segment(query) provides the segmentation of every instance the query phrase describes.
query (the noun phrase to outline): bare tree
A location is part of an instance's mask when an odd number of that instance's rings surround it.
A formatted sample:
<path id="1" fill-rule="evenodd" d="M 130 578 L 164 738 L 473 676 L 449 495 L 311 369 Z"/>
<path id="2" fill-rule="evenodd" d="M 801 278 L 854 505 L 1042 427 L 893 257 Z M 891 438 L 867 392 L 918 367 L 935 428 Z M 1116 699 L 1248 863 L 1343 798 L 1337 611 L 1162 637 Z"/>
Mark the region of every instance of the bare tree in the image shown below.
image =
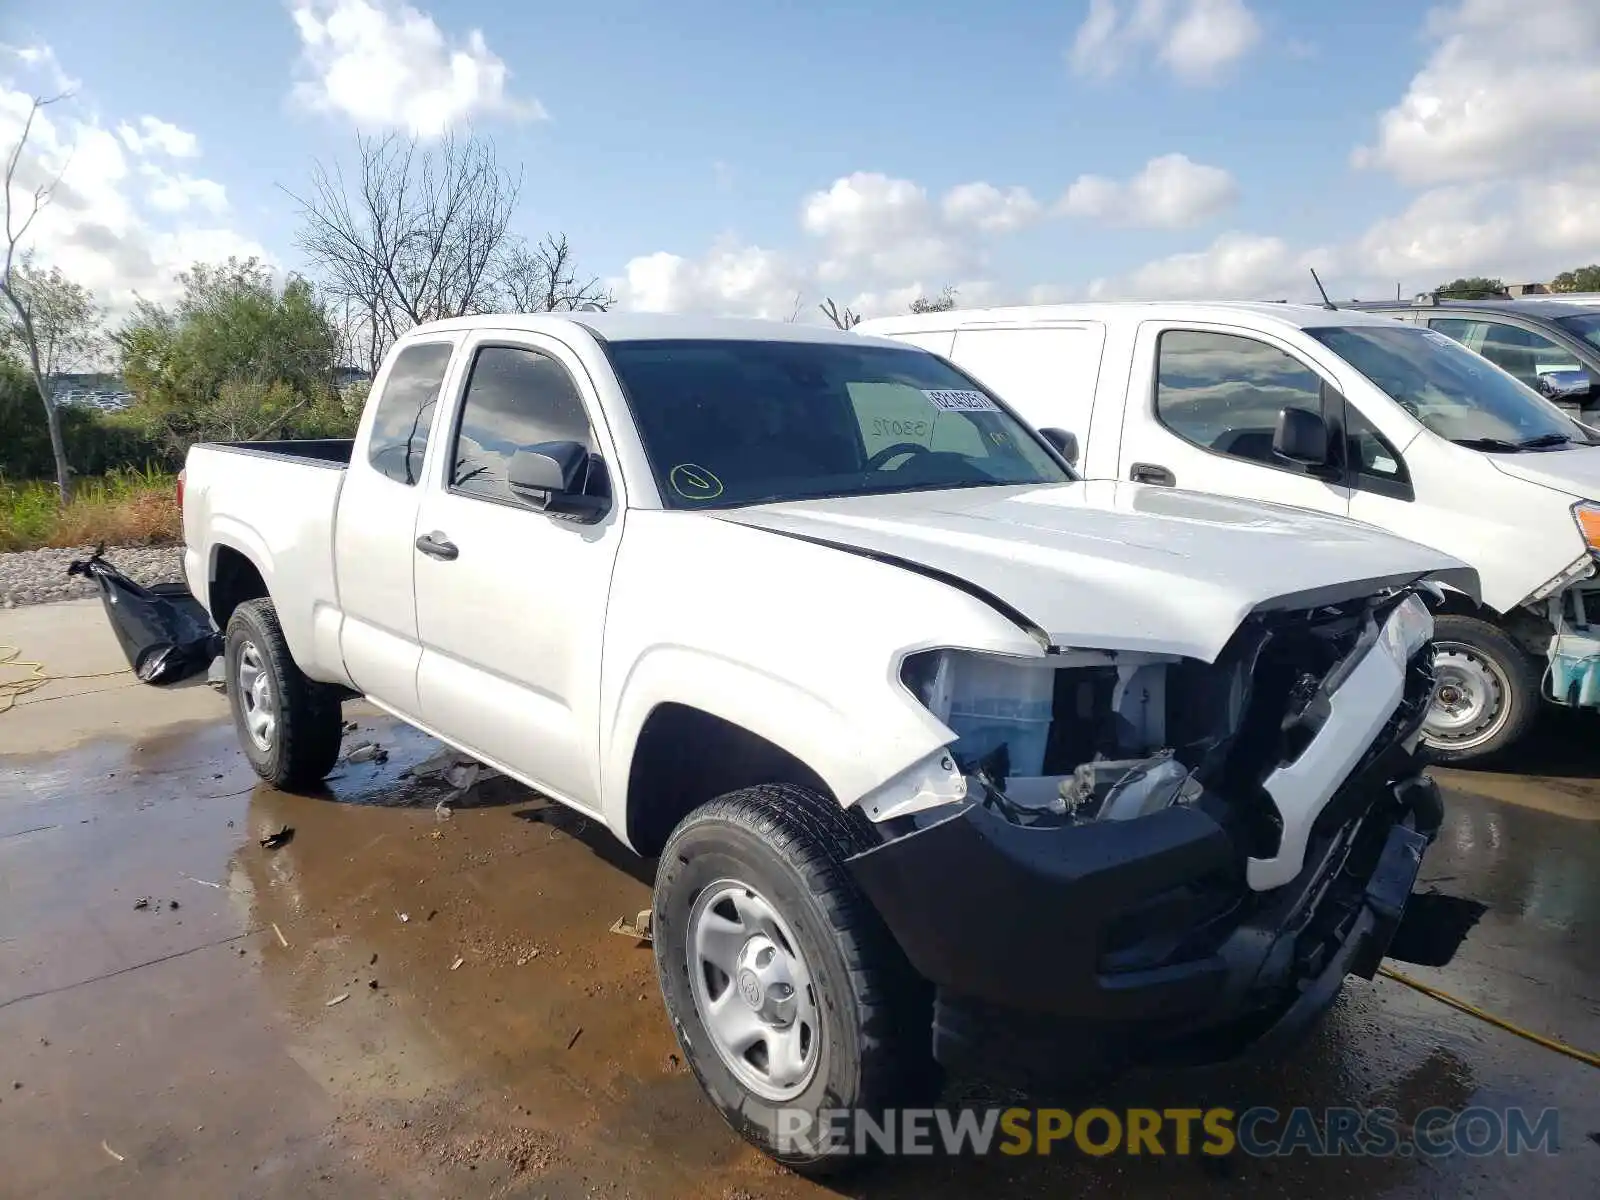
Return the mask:
<path id="1" fill-rule="evenodd" d="M 63 278 L 58 271 L 36 271 L 22 245 L 38 216 L 51 203 L 66 166 L 34 186 L 28 201 L 18 205 L 14 193 L 27 187 L 19 182 L 19 168 L 37 117 L 43 109 L 66 98 L 65 93 L 50 97 L 34 96 L 15 145 L 6 156 L 3 182 L 5 243 L 3 264 L 0 268 L 0 294 L 9 309 L 4 339 L 24 354 L 45 409 L 60 501 L 64 506 L 71 498 L 72 481 L 53 384 L 56 374 L 94 353 L 100 316 L 87 291 Z"/>
<path id="2" fill-rule="evenodd" d="M 799 319 L 800 314 L 803 307 L 804 299 L 802 293 L 797 291 L 794 298 L 790 314 L 786 319 L 786 323 L 796 323 Z"/>
<path id="3" fill-rule="evenodd" d="M 315 164 L 308 196 L 289 195 L 300 205 L 304 222 L 296 242 L 318 269 L 329 297 L 357 315 L 371 367 L 395 338 L 416 323 L 484 311 L 493 306 L 505 254 L 512 240 L 507 228 L 520 192 L 521 177 L 499 167 L 492 142 L 473 137 L 450 137 L 434 148 L 392 134 L 381 138 L 358 137 L 360 171 L 353 185 L 347 185 L 342 170 Z"/>
<path id="4" fill-rule="evenodd" d="M 956 288 L 947 285 L 936 297 L 917 296 L 908 308 L 911 314 L 926 314 L 952 311 L 956 306 Z"/>
<path id="5" fill-rule="evenodd" d="M 859 323 L 862 319 L 861 315 L 855 313 L 847 307 L 841 310 L 832 298 L 826 298 L 818 307 L 835 327 L 842 330 L 849 330 Z"/>
<path id="6" fill-rule="evenodd" d="M 597 277 L 579 278 L 566 234 L 548 234 L 532 248 L 517 239 L 505 251 L 500 269 L 499 288 L 502 301 L 511 312 L 534 312 L 575 311 L 590 305 L 603 311 L 615 304 L 615 298 Z"/>

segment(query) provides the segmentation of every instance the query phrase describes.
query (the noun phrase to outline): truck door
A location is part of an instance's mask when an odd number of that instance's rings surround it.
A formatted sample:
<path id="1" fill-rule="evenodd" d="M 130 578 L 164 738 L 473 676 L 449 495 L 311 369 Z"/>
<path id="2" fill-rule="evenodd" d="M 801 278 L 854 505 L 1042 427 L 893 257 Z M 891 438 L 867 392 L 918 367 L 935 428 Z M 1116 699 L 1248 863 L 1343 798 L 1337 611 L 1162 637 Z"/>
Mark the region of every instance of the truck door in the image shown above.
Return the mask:
<path id="1" fill-rule="evenodd" d="M 430 468 L 417 526 L 416 601 L 422 656 L 418 687 L 423 720 L 429 727 L 580 809 L 598 810 L 599 698 L 602 640 L 611 573 L 622 533 L 623 497 L 605 462 L 613 461 L 589 377 L 576 355 L 554 338 L 523 332 L 484 332 L 473 336 L 465 348 L 466 383 L 455 423 L 440 425 L 441 454 Z M 604 517 L 588 525 L 548 515 L 529 507 L 509 490 L 505 479 L 512 456 L 522 447 L 553 441 L 576 441 L 591 451 L 587 491 L 612 502 Z"/>
<path id="2" fill-rule="evenodd" d="M 1347 516 L 1351 494 L 1341 471 L 1323 477 L 1273 454 L 1273 439 L 1279 412 L 1290 405 L 1321 413 L 1335 432 L 1343 420 L 1343 402 L 1335 382 L 1275 338 L 1252 331 L 1170 322 L 1145 322 L 1138 331 L 1125 411 L 1119 478 L 1291 505 Z"/>
<path id="3" fill-rule="evenodd" d="M 418 716 L 416 678 L 420 658 L 414 590 L 415 528 L 425 458 L 437 412 L 437 403 L 454 350 L 454 339 L 410 342 L 394 355 L 375 387 L 364 418 L 365 454 L 354 455 L 340 493 L 334 527 L 334 560 L 342 619 L 340 645 L 347 670 L 358 689 L 408 718 Z"/>

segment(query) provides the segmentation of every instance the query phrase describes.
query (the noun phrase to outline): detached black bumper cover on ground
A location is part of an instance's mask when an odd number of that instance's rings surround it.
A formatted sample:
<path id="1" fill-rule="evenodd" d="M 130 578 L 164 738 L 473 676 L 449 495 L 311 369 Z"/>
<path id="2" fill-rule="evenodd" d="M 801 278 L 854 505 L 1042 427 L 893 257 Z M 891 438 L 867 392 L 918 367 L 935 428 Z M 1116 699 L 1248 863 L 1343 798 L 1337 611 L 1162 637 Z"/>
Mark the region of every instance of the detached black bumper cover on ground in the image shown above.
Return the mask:
<path id="1" fill-rule="evenodd" d="M 182 584 L 158 584 L 148 588 L 138 584 L 102 558 L 103 546 L 88 559 L 71 562 L 67 574 L 93 578 L 100 588 L 103 605 L 130 667 L 141 681 L 156 685 L 171 684 L 205 670 L 220 651 L 221 639 L 204 608 Z"/>
<path id="2" fill-rule="evenodd" d="M 1427 847 L 1443 819 L 1438 790 L 1404 747 L 1427 705 L 1419 704 L 1400 714 L 1323 812 L 1338 824 L 1315 832 L 1300 876 L 1272 892 L 1252 893 L 1244 881 L 1242 856 L 1222 826 L 1199 807 L 1174 807 L 1142 818 L 1049 827 L 1019 826 L 978 804 L 851 858 L 850 867 L 917 970 L 938 988 L 933 1045 L 942 1062 L 1041 1078 L 1079 1074 L 1086 1066 L 1215 1061 L 1294 1041 L 1332 1003 L 1346 974 L 1371 977 L 1393 938 Z"/>

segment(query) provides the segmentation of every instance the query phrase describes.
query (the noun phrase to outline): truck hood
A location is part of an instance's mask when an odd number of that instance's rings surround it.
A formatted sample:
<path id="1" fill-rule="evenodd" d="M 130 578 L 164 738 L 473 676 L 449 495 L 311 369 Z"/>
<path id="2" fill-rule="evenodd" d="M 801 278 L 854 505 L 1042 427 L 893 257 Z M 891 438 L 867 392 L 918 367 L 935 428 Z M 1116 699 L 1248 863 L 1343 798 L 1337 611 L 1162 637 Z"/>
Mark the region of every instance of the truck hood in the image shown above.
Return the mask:
<path id="1" fill-rule="evenodd" d="M 1487 455 L 1492 464 L 1504 474 L 1572 495 L 1576 498 L 1600 500 L 1600 447 L 1584 446 L 1559 450 Z"/>
<path id="2" fill-rule="evenodd" d="M 801 501 L 721 511 L 717 518 L 877 558 L 974 592 L 1023 624 L 1049 647 L 1137 650 L 1213 661 L 1250 612 L 1313 608 L 1432 576 L 1477 597 L 1478 575 L 1463 562 L 1356 522 L 1285 507 L 1115 481 L 1094 481 L 1041 487 L 984 487 Z"/>

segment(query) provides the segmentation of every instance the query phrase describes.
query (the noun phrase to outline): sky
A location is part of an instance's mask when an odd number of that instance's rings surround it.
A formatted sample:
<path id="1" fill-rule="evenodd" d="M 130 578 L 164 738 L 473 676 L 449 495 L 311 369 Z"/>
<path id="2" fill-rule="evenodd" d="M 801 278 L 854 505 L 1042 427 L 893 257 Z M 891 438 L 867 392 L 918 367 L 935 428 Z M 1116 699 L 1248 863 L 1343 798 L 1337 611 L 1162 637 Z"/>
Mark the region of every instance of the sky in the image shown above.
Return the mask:
<path id="1" fill-rule="evenodd" d="M 1600 259 L 1600 0 L 1462 0 L 1400 5 L 1371 0 L 987 0 L 808 0 L 614 0 L 594 6 L 511 0 L 142 0 L 7 0 L 0 15 L 0 152 L 15 146 L 32 96 L 70 93 L 35 119 L 12 199 L 26 206 L 34 183 L 66 169 L 54 201 L 29 232 L 35 256 L 94 289 L 115 316 L 139 295 L 162 301 L 190 262 L 256 254 L 284 272 L 306 268 L 294 242 L 312 167 L 353 164 L 357 133 L 398 132 L 431 143 L 452 130 L 487 137 L 524 182 L 513 228 L 529 238 L 564 232 L 584 270 L 606 279 L 623 308 L 816 319 L 824 297 L 869 316 L 904 310 L 912 298 L 953 286 L 963 306 L 1113 298 L 1310 298 L 1312 266 L 1336 298 L 1405 296 L 1468 273 L 1524 282 Z"/>

